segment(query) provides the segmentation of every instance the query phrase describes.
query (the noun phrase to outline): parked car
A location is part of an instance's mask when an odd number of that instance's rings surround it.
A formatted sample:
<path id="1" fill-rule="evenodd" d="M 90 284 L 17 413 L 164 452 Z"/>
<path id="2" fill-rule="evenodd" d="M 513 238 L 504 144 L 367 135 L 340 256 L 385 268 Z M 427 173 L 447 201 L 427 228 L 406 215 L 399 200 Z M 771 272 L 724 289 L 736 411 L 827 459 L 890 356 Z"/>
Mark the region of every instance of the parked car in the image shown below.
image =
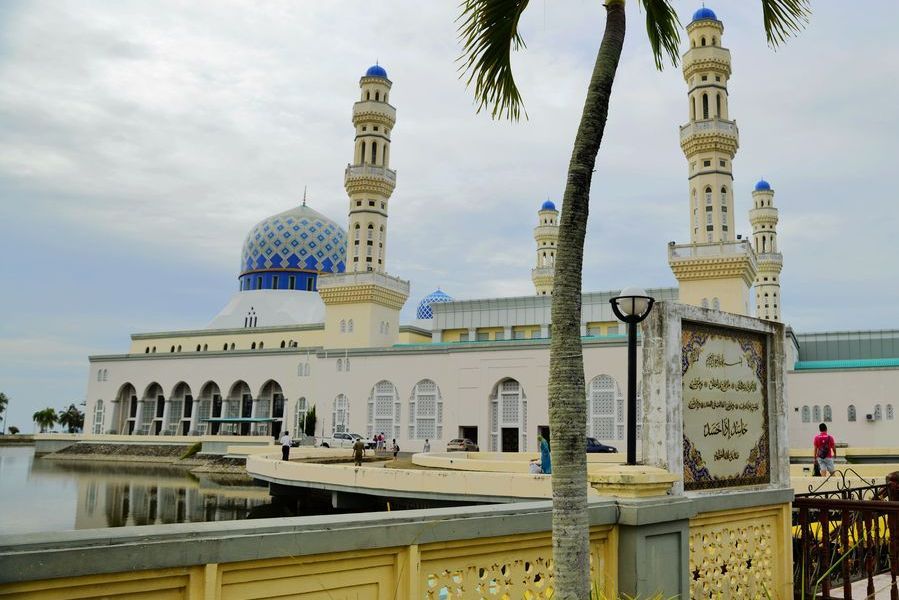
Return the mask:
<path id="1" fill-rule="evenodd" d="M 603 444 L 593 437 L 587 437 L 586 452 L 589 453 L 617 453 L 617 448 L 613 446 Z"/>
<path id="2" fill-rule="evenodd" d="M 373 448 L 374 444 L 371 440 L 367 440 L 358 434 L 352 433 L 341 433 L 334 433 L 333 436 L 329 437 L 316 438 L 316 446 L 327 448 L 352 448 L 357 439 L 363 440 L 366 449 Z"/>
<path id="3" fill-rule="evenodd" d="M 455 451 L 474 452 L 480 451 L 478 445 L 466 438 L 459 438 L 448 441 L 446 448 L 447 452 Z"/>

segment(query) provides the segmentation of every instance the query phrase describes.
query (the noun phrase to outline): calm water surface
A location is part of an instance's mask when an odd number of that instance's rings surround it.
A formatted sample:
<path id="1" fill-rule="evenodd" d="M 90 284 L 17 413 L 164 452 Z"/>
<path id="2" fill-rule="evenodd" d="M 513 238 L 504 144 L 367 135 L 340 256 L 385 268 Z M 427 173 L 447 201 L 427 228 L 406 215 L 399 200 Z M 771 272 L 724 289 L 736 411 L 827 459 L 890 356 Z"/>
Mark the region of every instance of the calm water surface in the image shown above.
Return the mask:
<path id="1" fill-rule="evenodd" d="M 99 463 L 34 459 L 34 447 L 0 447 L 0 534 L 9 534 L 170 523 L 233 520 L 246 518 L 251 513 L 265 513 L 270 501 L 267 487 L 258 487 L 234 478 L 196 477 L 182 470 L 143 464 Z"/>

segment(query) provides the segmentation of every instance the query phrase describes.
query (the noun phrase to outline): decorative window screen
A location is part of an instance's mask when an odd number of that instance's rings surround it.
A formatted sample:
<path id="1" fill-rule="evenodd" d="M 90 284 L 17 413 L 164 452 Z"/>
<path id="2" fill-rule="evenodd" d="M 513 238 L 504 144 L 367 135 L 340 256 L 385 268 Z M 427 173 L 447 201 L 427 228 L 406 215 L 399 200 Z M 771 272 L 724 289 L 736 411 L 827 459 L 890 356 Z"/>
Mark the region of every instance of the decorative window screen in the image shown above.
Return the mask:
<path id="1" fill-rule="evenodd" d="M 344 433 L 348 431 L 349 415 L 349 406 L 347 397 L 342 393 L 335 398 L 333 405 L 332 420 L 332 433 Z"/>
<path id="2" fill-rule="evenodd" d="M 588 430 L 592 436 L 601 439 L 623 439 L 625 416 L 624 411 L 624 400 L 617 383 L 611 376 L 603 374 L 596 377 L 590 382 L 588 396 Z"/>

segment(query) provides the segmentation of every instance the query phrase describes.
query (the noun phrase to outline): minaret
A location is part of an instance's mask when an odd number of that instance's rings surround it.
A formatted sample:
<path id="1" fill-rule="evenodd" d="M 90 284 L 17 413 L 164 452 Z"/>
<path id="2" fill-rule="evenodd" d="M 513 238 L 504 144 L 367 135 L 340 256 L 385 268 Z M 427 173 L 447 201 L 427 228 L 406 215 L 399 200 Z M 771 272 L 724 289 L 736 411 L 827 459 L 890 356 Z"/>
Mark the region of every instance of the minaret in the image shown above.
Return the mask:
<path id="1" fill-rule="evenodd" d="M 753 193 L 753 207 L 748 214 L 753 228 L 753 246 L 757 257 L 758 271 L 755 281 L 756 301 L 756 316 L 761 319 L 781 321 L 780 276 L 783 264 L 782 254 L 778 250 L 776 228 L 778 221 L 778 209 L 773 205 L 774 192 L 769 183 L 762 178 L 755 186 Z"/>
<path id="2" fill-rule="evenodd" d="M 388 79 L 386 70 L 378 65 L 371 66 L 360 80 L 361 98 L 353 107 L 353 122 L 355 129 L 355 148 L 353 162 L 347 166 L 345 173 L 345 188 L 349 197 L 349 222 L 346 272 L 372 271 L 385 272 L 386 264 L 388 203 L 396 183 L 396 172 L 389 169 L 390 147 L 390 135 L 396 121 L 396 109 L 388 103 L 392 82 Z"/>
<path id="3" fill-rule="evenodd" d="M 409 282 L 386 274 L 387 226 L 388 203 L 396 183 L 396 173 L 389 168 L 390 136 L 395 120 L 395 108 L 388 103 L 391 83 L 384 68 L 376 64 L 368 69 L 360 80 L 361 96 L 352 109 L 355 138 L 354 161 L 345 168 L 345 187 L 350 200 L 345 273 L 321 277 L 317 283 L 317 290 L 326 307 L 324 344 L 326 348 L 386 347 L 397 343 L 399 328 L 399 313 L 409 295 Z"/>
<path id="4" fill-rule="evenodd" d="M 534 229 L 534 236 L 537 246 L 536 266 L 532 271 L 532 279 L 535 286 L 537 295 L 552 295 L 553 289 L 555 255 L 558 242 L 558 211 L 553 202 L 547 199 L 542 205 L 538 213 L 538 225 Z"/>
<path id="5" fill-rule="evenodd" d="M 738 147 L 738 130 L 735 121 L 729 120 L 727 84 L 731 73 L 730 52 L 722 46 L 723 24 L 711 9 L 703 7 L 695 12 L 692 21 L 687 25 L 690 47 L 683 57 L 683 74 L 688 87 L 688 123 L 680 128 L 680 143 L 688 163 L 690 245 L 669 245 L 669 263 L 680 284 L 680 302 L 742 314 L 750 314 L 749 291 L 755 276 L 755 258 L 748 241 L 735 241 L 732 162 Z"/>

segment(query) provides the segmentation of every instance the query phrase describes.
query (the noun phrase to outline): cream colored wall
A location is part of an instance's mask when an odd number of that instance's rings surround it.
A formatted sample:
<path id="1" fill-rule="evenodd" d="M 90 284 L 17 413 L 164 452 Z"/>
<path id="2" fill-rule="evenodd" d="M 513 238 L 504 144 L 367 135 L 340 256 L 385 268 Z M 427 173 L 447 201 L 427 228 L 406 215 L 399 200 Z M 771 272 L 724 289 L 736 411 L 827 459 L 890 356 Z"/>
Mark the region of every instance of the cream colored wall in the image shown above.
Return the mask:
<path id="1" fill-rule="evenodd" d="M 829 432 L 833 435 L 838 443 L 845 442 L 851 446 L 898 446 L 899 440 L 899 368 L 887 369 L 874 369 L 811 371 L 792 371 L 788 373 L 789 426 L 790 446 L 797 449 L 811 446 L 814 435 L 818 433 L 819 422 L 811 421 L 805 424 L 801 420 L 801 406 L 806 405 L 810 407 L 816 404 L 822 407 L 822 417 L 824 404 L 832 407 L 833 421 L 827 424 Z M 867 423 L 865 415 L 874 412 L 874 404 L 882 405 L 883 420 Z M 851 403 L 856 406 L 857 421 L 848 422 L 848 407 Z M 886 406 L 888 402 L 892 404 L 896 415 L 893 420 L 886 420 Z"/>
<path id="2" fill-rule="evenodd" d="M 697 306 L 703 306 L 702 299 L 706 298 L 708 302 L 708 307 L 712 309 L 714 297 L 718 297 L 721 311 L 747 315 L 751 314 L 751 308 L 749 304 L 750 294 L 750 289 L 741 277 L 695 280 L 684 280 L 679 282 L 679 297 L 681 303 Z"/>
<path id="3" fill-rule="evenodd" d="M 362 348 L 390 346 L 398 341 L 399 327 L 399 310 L 372 303 L 332 304 L 328 306 L 323 347 L 329 348 Z M 349 320 L 353 320 L 353 332 L 348 331 Z M 347 330 L 342 332 L 340 326 L 341 322 L 346 323 Z M 386 331 L 381 329 L 381 323 L 387 323 Z"/>
<path id="4" fill-rule="evenodd" d="M 263 343 L 265 349 L 278 349 L 283 340 L 286 346 L 292 340 L 302 347 L 311 347 L 322 346 L 324 342 L 324 325 L 317 329 L 307 329 L 267 331 L 250 328 L 245 330 L 218 332 L 212 330 L 208 333 L 199 334 L 195 332 L 183 335 L 175 333 L 158 337 L 133 339 L 129 349 L 130 354 L 171 354 L 171 347 L 175 346 L 176 352 L 179 345 L 181 346 L 180 354 L 197 354 L 196 346 L 208 345 L 208 352 L 222 352 L 224 344 L 235 344 L 235 350 L 250 350 L 253 343 Z"/>
<path id="5" fill-rule="evenodd" d="M 361 356 L 337 350 L 308 355 L 310 377 L 298 376 L 298 365 L 308 360 L 304 349 L 230 354 L 138 356 L 123 360 L 97 358 L 91 364 L 91 374 L 102 368 L 108 370 L 108 380 L 99 382 L 90 376 L 87 391 L 86 428 L 93 423 L 93 407 L 97 399 L 104 399 L 105 411 L 104 431 L 112 426 L 113 408 L 111 403 L 124 383 L 133 384 L 140 399 L 149 385 L 156 382 L 162 386 L 166 399 L 171 396 L 176 385 L 182 381 L 188 384 L 195 399 L 206 382 L 214 381 L 225 397 L 236 382 L 246 381 L 254 398 L 260 396 L 263 385 L 270 379 L 280 384 L 286 401 L 285 427 L 294 432 L 294 411 L 298 398 L 305 397 L 309 405 L 315 404 L 319 418 L 317 431 L 331 434 L 333 401 L 341 393 L 350 400 L 350 430 L 364 435 L 367 431 L 367 403 L 374 385 L 381 380 L 391 381 L 396 387 L 402 405 L 400 446 L 403 450 L 420 451 L 425 440 L 408 438 L 409 401 L 415 384 L 426 377 L 437 383 L 443 403 L 443 438 L 431 441 L 433 450 L 443 450 L 447 441 L 458 436 L 460 426 L 477 426 L 481 447 L 488 450 L 489 398 L 495 386 L 505 378 L 514 378 L 521 383 L 527 402 L 528 447 L 521 450 L 536 451 L 537 426 L 548 425 L 547 387 L 549 356 L 548 345 L 497 350 L 446 352 L 443 345 L 427 352 L 391 351 Z M 616 380 L 622 394 L 626 394 L 626 353 L 623 345 L 588 345 L 584 349 L 586 382 L 601 374 L 608 374 Z M 351 358 L 352 371 L 337 371 L 337 360 Z M 623 440 L 603 439 L 608 443 L 622 447 Z"/>

